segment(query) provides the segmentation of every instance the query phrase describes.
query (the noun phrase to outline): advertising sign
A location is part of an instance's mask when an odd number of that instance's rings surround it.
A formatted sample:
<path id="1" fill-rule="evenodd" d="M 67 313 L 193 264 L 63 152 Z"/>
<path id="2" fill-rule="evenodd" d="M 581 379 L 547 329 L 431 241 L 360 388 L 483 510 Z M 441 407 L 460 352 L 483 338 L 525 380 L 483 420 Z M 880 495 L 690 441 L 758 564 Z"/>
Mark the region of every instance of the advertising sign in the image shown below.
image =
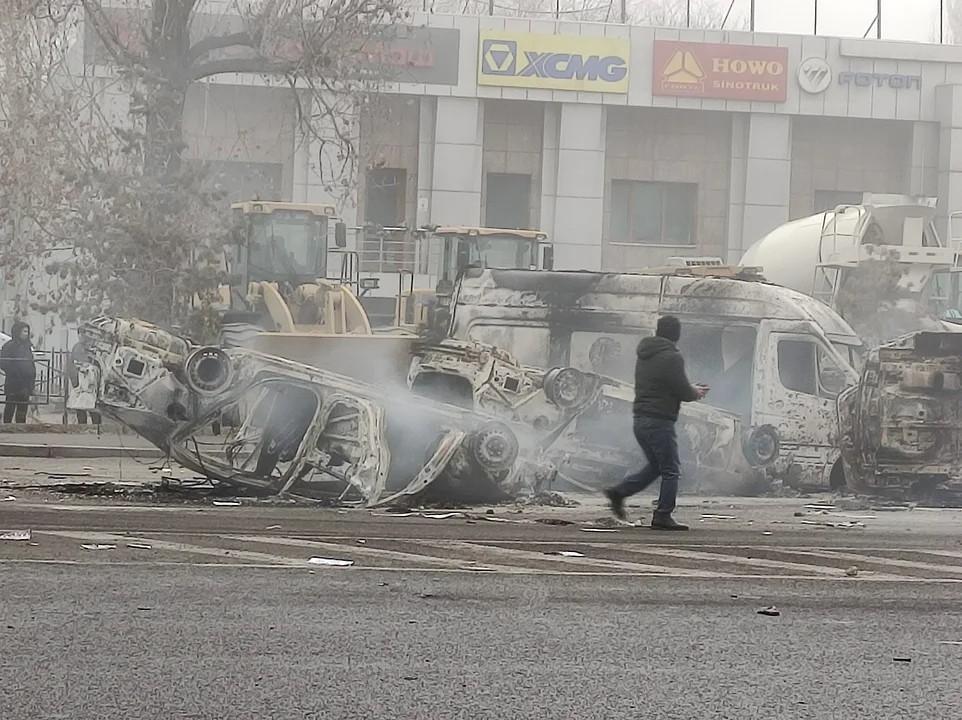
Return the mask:
<path id="1" fill-rule="evenodd" d="M 654 96 L 664 96 L 774 102 L 784 102 L 787 98 L 788 70 L 788 49 L 778 47 L 699 43 L 656 40 L 654 45 L 652 90 Z"/>
<path id="2" fill-rule="evenodd" d="M 456 29 L 398 26 L 390 33 L 391 37 L 379 42 L 372 42 L 365 54 L 385 73 L 384 81 L 452 85 L 458 84 L 460 31 Z M 145 33 L 150 16 L 142 10 L 131 8 L 104 8 L 102 12 L 113 36 L 124 50 L 136 56 L 146 54 Z M 226 36 L 243 31 L 245 27 L 243 17 L 231 15 L 215 15 L 198 13 L 192 19 L 190 41 L 195 43 L 204 38 Z M 109 65 L 115 62 L 94 29 L 92 22 L 85 22 L 84 62 L 89 65 Z M 251 59 L 264 57 L 261 50 L 243 45 L 229 45 L 206 53 L 205 60 Z M 268 59 L 297 61 L 305 54 L 297 38 L 276 42 L 267 55 Z"/>
<path id="3" fill-rule="evenodd" d="M 567 90 L 627 94 L 630 44 L 627 39 L 556 35 L 540 35 L 481 30 L 479 37 L 478 85 L 522 88 Z"/>

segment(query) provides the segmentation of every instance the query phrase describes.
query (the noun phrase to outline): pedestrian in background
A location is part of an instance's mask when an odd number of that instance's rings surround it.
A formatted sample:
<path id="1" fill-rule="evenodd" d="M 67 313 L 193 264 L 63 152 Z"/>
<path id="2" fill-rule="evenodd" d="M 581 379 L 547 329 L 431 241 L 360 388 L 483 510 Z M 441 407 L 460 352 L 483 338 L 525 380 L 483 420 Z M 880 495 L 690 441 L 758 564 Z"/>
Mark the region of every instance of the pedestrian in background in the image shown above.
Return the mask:
<path id="1" fill-rule="evenodd" d="M 5 399 L 3 418 L 4 423 L 26 423 L 28 405 L 33 393 L 36 377 L 36 370 L 30 337 L 31 333 L 29 326 L 23 322 L 16 322 L 13 326 L 10 339 L 0 349 L 0 367 L 5 375 L 4 389 Z"/>
<path id="2" fill-rule="evenodd" d="M 637 347 L 635 374 L 635 397 L 633 405 L 633 429 L 636 440 L 646 456 L 648 463 L 642 470 L 626 477 L 618 486 L 604 490 L 613 514 L 620 519 L 626 519 L 624 504 L 625 499 L 644 490 L 661 476 L 660 494 L 651 525 L 654 530 L 688 530 L 687 526 L 678 523 L 671 517 L 675 509 L 680 473 L 680 465 L 675 425 L 678 418 L 681 403 L 700 400 L 708 394 L 708 386 L 692 385 L 687 378 L 683 358 L 676 345 L 681 335 L 681 324 L 677 317 L 667 315 L 658 319 L 655 336 L 642 339 Z"/>
<path id="3" fill-rule="evenodd" d="M 86 349 L 82 341 L 78 341 L 67 355 L 66 364 L 67 375 L 70 383 L 71 395 L 79 386 L 79 376 L 78 365 L 89 363 L 89 357 Z M 88 411 L 83 409 L 78 408 L 76 411 L 78 424 L 82 425 L 86 425 L 88 420 Z M 97 426 L 101 425 L 101 414 L 95 410 L 91 410 L 89 414 L 93 424 Z"/>

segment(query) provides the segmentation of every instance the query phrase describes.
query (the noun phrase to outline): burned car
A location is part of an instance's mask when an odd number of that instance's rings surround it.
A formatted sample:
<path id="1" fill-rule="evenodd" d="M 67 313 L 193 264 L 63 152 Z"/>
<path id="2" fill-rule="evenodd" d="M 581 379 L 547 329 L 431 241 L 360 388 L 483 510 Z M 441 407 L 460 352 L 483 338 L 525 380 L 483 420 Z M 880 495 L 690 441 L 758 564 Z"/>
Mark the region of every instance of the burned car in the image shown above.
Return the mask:
<path id="1" fill-rule="evenodd" d="M 843 392 L 838 399 L 838 415 L 841 432 L 842 456 L 848 483 L 853 489 L 882 495 L 926 497 L 941 491 L 962 492 L 962 334 L 947 332 L 917 332 L 883 344 L 868 354 L 859 383 Z"/>
<path id="2" fill-rule="evenodd" d="M 90 361 L 80 368 L 81 383 L 88 396 L 95 396 L 97 408 L 128 426 L 187 467 L 215 481 L 254 492 L 275 493 L 368 506 L 395 503 L 406 499 L 493 502 L 536 491 L 553 478 L 541 448 L 521 443 L 518 427 L 503 419 L 413 396 L 404 388 L 374 386 L 291 361 L 240 348 L 199 347 L 156 326 L 134 320 L 102 318 L 80 329 Z"/>
<path id="3" fill-rule="evenodd" d="M 415 393 L 467 408 L 475 408 L 526 426 L 558 470 L 556 488 L 595 491 L 617 481 L 644 461 L 631 431 L 633 387 L 627 383 L 571 367 L 541 368 L 525 366 L 504 350 L 478 342 L 448 339 L 415 343 L 407 384 Z M 776 457 L 771 448 L 754 452 L 755 466 L 749 464 L 740 442 L 742 438 L 741 423 L 735 414 L 702 404 L 685 404 L 679 422 L 679 444 L 686 481 L 698 489 L 732 492 L 754 492 L 767 487 L 763 468 Z M 761 435 L 746 437 L 746 442 L 758 444 Z"/>

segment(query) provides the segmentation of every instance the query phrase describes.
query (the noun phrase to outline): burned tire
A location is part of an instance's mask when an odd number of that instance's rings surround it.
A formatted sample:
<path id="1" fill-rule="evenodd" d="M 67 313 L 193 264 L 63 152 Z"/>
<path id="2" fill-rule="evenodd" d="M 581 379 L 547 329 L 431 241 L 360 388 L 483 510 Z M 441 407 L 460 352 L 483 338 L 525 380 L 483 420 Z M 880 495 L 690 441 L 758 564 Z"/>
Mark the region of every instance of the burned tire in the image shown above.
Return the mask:
<path id="1" fill-rule="evenodd" d="M 763 425 L 752 429 L 743 434 L 742 441 L 743 454 L 750 465 L 761 467 L 771 464 L 779 456 L 780 446 L 777 432 L 772 425 Z"/>
<path id="2" fill-rule="evenodd" d="M 831 471 L 829 481 L 831 491 L 841 491 L 847 489 L 848 485 L 843 463 L 841 459 L 839 459 L 834 464 Z"/>
<path id="3" fill-rule="evenodd" d="M 500 423 L 493 422 L 486 425 L 472 435 L 469 445 L 472 459 L 477 466 L 486 472 L 493 474 L 500 474 L 511 468 L 518 456 L 520 449 L 518 441 L 513 432 L 506 426 Z"/>

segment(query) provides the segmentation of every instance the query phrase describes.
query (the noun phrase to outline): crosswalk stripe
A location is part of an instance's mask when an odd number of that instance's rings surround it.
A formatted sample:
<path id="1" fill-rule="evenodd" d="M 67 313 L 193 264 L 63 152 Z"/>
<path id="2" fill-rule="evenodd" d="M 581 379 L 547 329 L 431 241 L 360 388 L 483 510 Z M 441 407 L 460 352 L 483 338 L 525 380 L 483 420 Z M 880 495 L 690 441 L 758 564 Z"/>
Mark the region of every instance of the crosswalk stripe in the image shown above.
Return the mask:
<path id="1" fill-rule="evenodd" d="M 930 563 L 844 552 L 828 551 L 809 551 L 793 551 L 795 554 L 822 558 L 848 561 L 856 563 L 883 565 L 898 568 L 912 569 L 924 571 L 934 571 L 945 574 L 962 575 L 962 566 Z"/>
<path id="2" fill-rule="evenodd" d="M 635 546 L 626 550 L 633 553 L 657 555 L 668 558 L 689 559 L 695 561 L 730 564 L 761 568 L 781 569 L 800 572 L 804 575 L 815 574 L 837 577 L 841 571 L 837 568 L 827 567 L 821 565 L 759 558 L 738 557 L 714 552 L 701 552 L 671 548 L 639 547 Z M 873 577 L 877 579 L 894 579 L 900 576 L 874 573 Z"/>
<path id="3" fill-rule="evenodd" d="M 639 574 L 671 575 L 677 577 L 722 577 L 717 573 L 707 571 L 630 562 L 588 557 L 566 557 L 546 554 L 542 552 L 517 549 L 464 541 L 446 541 L 444 546 L 459 548 L 485 554 L 494 554 L 507 558 L 515 558 L 519 560 L 531 560 L 544 561 L 572 566 L 586 566 L 629 570 Z"/>
<path id="4" fill-rule="evenodd" d="M 294 538 L 271 536 L 246 536 L 224 535 L 224 539 L 239 541 L 307 548 L 315 550 L 324 550 L 336 555 L 378 558 L 409 562 L 428 563 L 450 568 L 461 568 L 467 564 L 465 560 L 438 557 L 427 554 L 421 554 L 375 548 L 365 545 L 352 545 Z M 485 562 L 484 566 L 500 572 L 511 573 L 529 570 L 515 566 L 497 565 Z"/>
<path id="5" fill-rule="evenodd" d="M 155 539 L 105 533 L 97 533 L 66 531 L 40 531 L 35 535 L 45 535 L 96 543 L 114 544 L 120 547 L 129 542 L 139 542 L 151 545 L 152 549 L 175 552 L 214 556 L 225 559 L 225 548 L 215 548 L 179 542 L 173 542 Z M 233 559 L 237 558 L 259 563 L 265 563 L 273 565 L 306 566 L 306 559 L 293 558 L 254 551 L 230 550 L 229 558 Z"/>

